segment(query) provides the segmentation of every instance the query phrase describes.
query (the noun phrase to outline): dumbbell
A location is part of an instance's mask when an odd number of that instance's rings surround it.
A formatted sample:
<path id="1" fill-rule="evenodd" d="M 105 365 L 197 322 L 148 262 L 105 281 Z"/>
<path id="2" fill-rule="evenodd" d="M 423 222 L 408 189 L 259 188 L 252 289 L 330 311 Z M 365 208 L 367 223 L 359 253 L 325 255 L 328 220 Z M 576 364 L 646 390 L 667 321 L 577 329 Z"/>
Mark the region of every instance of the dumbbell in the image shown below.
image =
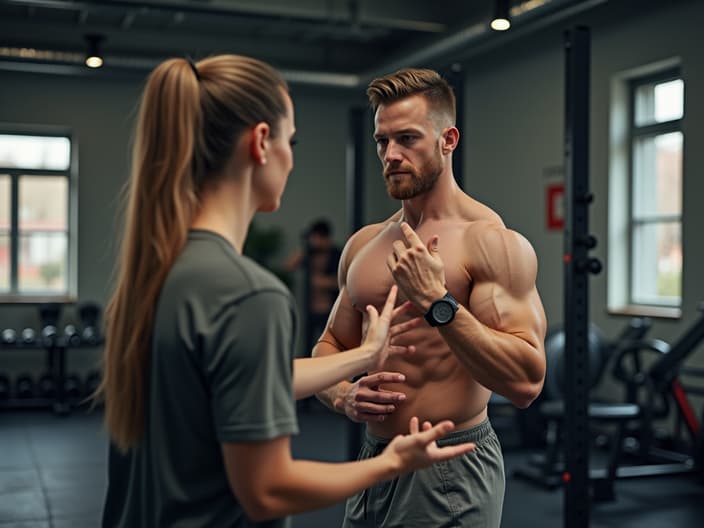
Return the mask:
<path id="1" fill-rule="evenodd" d="M 10 328 L 2 329 L 1 339 L 3 344 L 11 345 L 16 343 L 17 338 L 16 331 Z"/>
<path id="2" fill-rule="evenodd" d="M 81 337 L 76 328 L 73 324 L 67 324 L 64 329 L 64 336 L 66 340 L 67 345 L 75 347 L 81 345 Z"/>
<path id="3" fill-rule="evenodd" d="M 48 348 L 55 345 L 58 337 L 58 332 L 56 326 L 52 325 L 45 325 L 41 330 L 43 347 L 44 346 Z"/>
<path id="4" fill-rule="evenodd" d="M 15 396 L 20 399 L 30 399 L 36 397 L 36 386 L 34 381 L 29 374 L 22 374 L 17 377 L 15 384 Z"/>
<path id="5" fill-rule="evenodd" d="M 39 318 L 42 328 L 42 344 L 46 347 L 50 347 L 54 345 L 58 336 L 58 332 L 57 328 L 62 308 L 62 305 L 58 303 L 43 303 L 38 306 Z"/>
<path id="6" fill-rule="evenodd" d="M 37 383 L 39 396 L 42 398 L 50 399 L 56 397 L 56 384 L 52 376 L 48 374 L 43 374 L 39 379 Z"/>
<path id="7" fill-rule="evenodd" d="M 86 343 L 90 345 L 94 345 L 98 343 L 99 337 L 96 328 L 91 326 L 86 326 L 83 330 L 80 337 L 81 341 Z"/>
<path id="8" fill-rule="evenodd" d="M 85 302 L 79 308 L 79 316 L 83 326 L 83 330 L 81 334 L 81 340 L 91 345 L 96 345 L 99 341 L 99 332 L 98 325 L 101 312 L 101 308 L 98 304 L 90 302 Z"/>
<path id="9" fill-rule="evenodd" d="M 28 327 L 22 330 L 21 335 L 22 343 L 29 345 L 33 345 L 36 341 L 36 333 L 34 329 Z"/>

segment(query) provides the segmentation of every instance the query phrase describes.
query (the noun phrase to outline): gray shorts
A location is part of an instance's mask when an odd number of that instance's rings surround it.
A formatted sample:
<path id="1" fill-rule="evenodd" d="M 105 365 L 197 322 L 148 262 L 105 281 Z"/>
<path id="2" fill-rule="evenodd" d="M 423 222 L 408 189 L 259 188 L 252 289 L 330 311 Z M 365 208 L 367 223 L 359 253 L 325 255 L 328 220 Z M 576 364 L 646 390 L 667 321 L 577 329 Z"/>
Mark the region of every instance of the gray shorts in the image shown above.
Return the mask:
<path id="1" fill-rule="evenodd" d="M 463 527 L 500 528 L 505 486 L 505 479 L 503 459 L 500 443 L 488 420 L 487 420 L 473 428 L 453 432 L 438 441 L 439 446 L 470 442 L 476 442 L 476 448 L 473 452 L 382 483 L 357 494 L 347 500 L 343 528 L 438 528 Z M 385 448 L 389 441 L 367 433 L 360 453 L 359 460 L 375 457 Z"/>

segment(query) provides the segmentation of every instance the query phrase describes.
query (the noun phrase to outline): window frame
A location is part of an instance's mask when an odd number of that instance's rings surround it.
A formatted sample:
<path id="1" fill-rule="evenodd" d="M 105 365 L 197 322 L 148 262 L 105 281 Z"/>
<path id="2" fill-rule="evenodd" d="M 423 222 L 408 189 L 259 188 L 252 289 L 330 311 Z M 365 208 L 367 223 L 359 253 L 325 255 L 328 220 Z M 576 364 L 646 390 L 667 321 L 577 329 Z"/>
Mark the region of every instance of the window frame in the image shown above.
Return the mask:
<path id="1" fill-rule="evenodd" d="M 75 135 L 71 129 L 65 127 L 46 125 L 23 125 L 0 123 L 0 134 L 23 136 L 58 137 L 67 138 L 70 145 L 69 167 L 65 170 L 47 169 L 28 169 L 0 166 L 0 174 L 8 175 L 10 179 L 10 228 L 8 232 L 10 257 L 10 287 L 8 292 L 0 292 L 0 304 L 58 302 L 66 303 L 75 302 L 77 298 L 77 267 L 78 262 L 77 241 L 78 213 L 78 147 Z M 18 268 L 20 244 L 19 215 L 19 182 L 23 176 L 64 176 L 68 182 L 67 195 L 66 242 L 67 246 L 66 257 L 66 291 L 54 293 L 47 291 L 20 292 L 18 288 L 19 272 Z"/>
<path id="2" fill-rule="evenodd" d="M 627 287 L 627 304 L 632 307 L 636 307 L 646 309 L 651 308 L 680 309 L 682 301 L 682 292 L 676 302 L 658 302 L 654 299 L 647 302 L 635 299 L 634 282 L 636 277 L 635 264 L 634 232 L 639 227 L 647 225 L 658 225 L 675 222 L 679 223 L 681 234 L 683 227 L 682 200 L 679 214 L 650 215 L 646 218 L 636 218 L 635 212 L 636 206 L 635 180 L 636 182 L 635 163 L 636 144 L 639 140 L 645 138 L 652 138 L 669 133 L 678 132 L 682 135 L 683 145 L 682 155 L 684 158 L 684 132 L 682 123 L 684 118 L 685 111 L 683 98 L 683 112 L 679 118 L 666 121 L 641 125 L 636 125 L 636 93 L 639 87 L 649 84 L 667 82 L 680 79 L 684 82 L 680 68 L 676 66 L 631 78 L 628 83 L 628 182 L 629 198 L 627 208 L 628 212 L 627 257 L 628 282 Z M 681 166 L 682 179 L 684 179 L 683 166 Z M 680 276 L 680 293 L 682 284 L 682 276 Z M 687 89 L 685 84 L 683 91 Z M 681 187 L 680 193 L 684 192 Z"/>

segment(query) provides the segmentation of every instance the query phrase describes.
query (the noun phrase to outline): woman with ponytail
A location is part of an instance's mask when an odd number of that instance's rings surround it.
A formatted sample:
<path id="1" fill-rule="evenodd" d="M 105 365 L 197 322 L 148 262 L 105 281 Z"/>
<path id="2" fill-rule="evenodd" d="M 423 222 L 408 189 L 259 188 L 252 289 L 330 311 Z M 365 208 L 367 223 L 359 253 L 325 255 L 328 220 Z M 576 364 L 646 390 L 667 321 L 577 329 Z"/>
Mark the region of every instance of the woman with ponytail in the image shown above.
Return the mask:
<path id="1" fill-rule="evenodd" d="M 330 505 L 375 483 L 473 450 L 473 444 L 439 448 L 434 441 L 453 429 L 452 422 L 419 425 L 417 418 L 411 419 L 409 434 L 398 436 L 379 456 L 364 461 L 334 464 L 292 459 L 289 436 L 298 432 L 294 401 L 356 374 L 380 369 L 388 355 L 413 352 L 391 344 L 393 336 L 417 326 L 417 319 L 391 326 L 392 319 L 409 308 L 407 303 L 395 308 L 396 290 L 393 286 L 380 313 L 369 306 L 370 323 L 363 345 L 340 355 L 293 360 L 298 321 L 293 297 L 280 281 L 241 253 L 254 213 L 277 210 L 293 163 L 294 112 L 284 79 L 266 63 L 247 57 L 223 54 L 194 63 L 183 59 L 166 60 L 151 73 L 142 97 L 134 141 L 121 253 L 118 263 L 115 288 L 107 310 L 104 380 L 97 394 L 105 403 L 105 422 L 111 438 L 108 491 L 102 520 L 105 527 L 153 528 L 183 526 L 214 527 L 284 526 L 286 515 Z M 404 379 L 399 373 L 379 372 L 379 383 Z M 389 392 L 390 406 L 398 402 L 399 394 Z"/>

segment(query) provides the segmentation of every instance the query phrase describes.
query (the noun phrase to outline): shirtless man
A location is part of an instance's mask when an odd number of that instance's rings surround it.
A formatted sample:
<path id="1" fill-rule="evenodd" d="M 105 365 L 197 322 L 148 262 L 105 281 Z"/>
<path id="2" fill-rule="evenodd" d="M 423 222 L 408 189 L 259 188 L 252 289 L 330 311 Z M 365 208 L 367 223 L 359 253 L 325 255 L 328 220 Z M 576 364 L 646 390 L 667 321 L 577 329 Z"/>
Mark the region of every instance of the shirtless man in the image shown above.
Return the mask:
<path id="1" fill-rule="evenodd" d="M 371 457 L 405 429 L 411 415 L 431 423 L 451 418 L 459 429 L 437 443 L 441 445 L 471 440 L 478 446 L 474 453 L 376 486 L 347 500 L 344 527 L 500 527 L 505 480 L 501 448 L 488 420 L 487 406 L 492 390 L 506 397 L 518 407 L 527 407 L 541 392 L 545 371 L 544 339 L 546 320 L 536 287 L 537 261 L 533 248 L 525 238 L 505 226 L 498 214 L 461 191 L 452 174 L 452 155 L 460 136 L 455 124 L 455 98 L 449 85 L 433 70 L 406 69 L 370 82 L 367 93 L 376 115 L 374 136 L 388 192 L 402 203 L 401 210 L 383 222 L 363 227 L 348 240 L 342 255 L 338 276 L 340 291 L 324 333 L 314 350 L 314 356 L 325 356 L 359 344 L 366 326 L 365 304 L 382 305 L 391 283 L 399 286 L 399 302 L 409 300 L 429 322 L 398 337 L 398 344 L 415 345 L 416 354 L 390 359 L 383 368 L 406 375 L 404 383 L 387 383 L 389 372 L 372 372 L 356 381 L 344 381 L 318 394 L 319 399 L 332 409 L 368 426 L 360 458 Z"/>

